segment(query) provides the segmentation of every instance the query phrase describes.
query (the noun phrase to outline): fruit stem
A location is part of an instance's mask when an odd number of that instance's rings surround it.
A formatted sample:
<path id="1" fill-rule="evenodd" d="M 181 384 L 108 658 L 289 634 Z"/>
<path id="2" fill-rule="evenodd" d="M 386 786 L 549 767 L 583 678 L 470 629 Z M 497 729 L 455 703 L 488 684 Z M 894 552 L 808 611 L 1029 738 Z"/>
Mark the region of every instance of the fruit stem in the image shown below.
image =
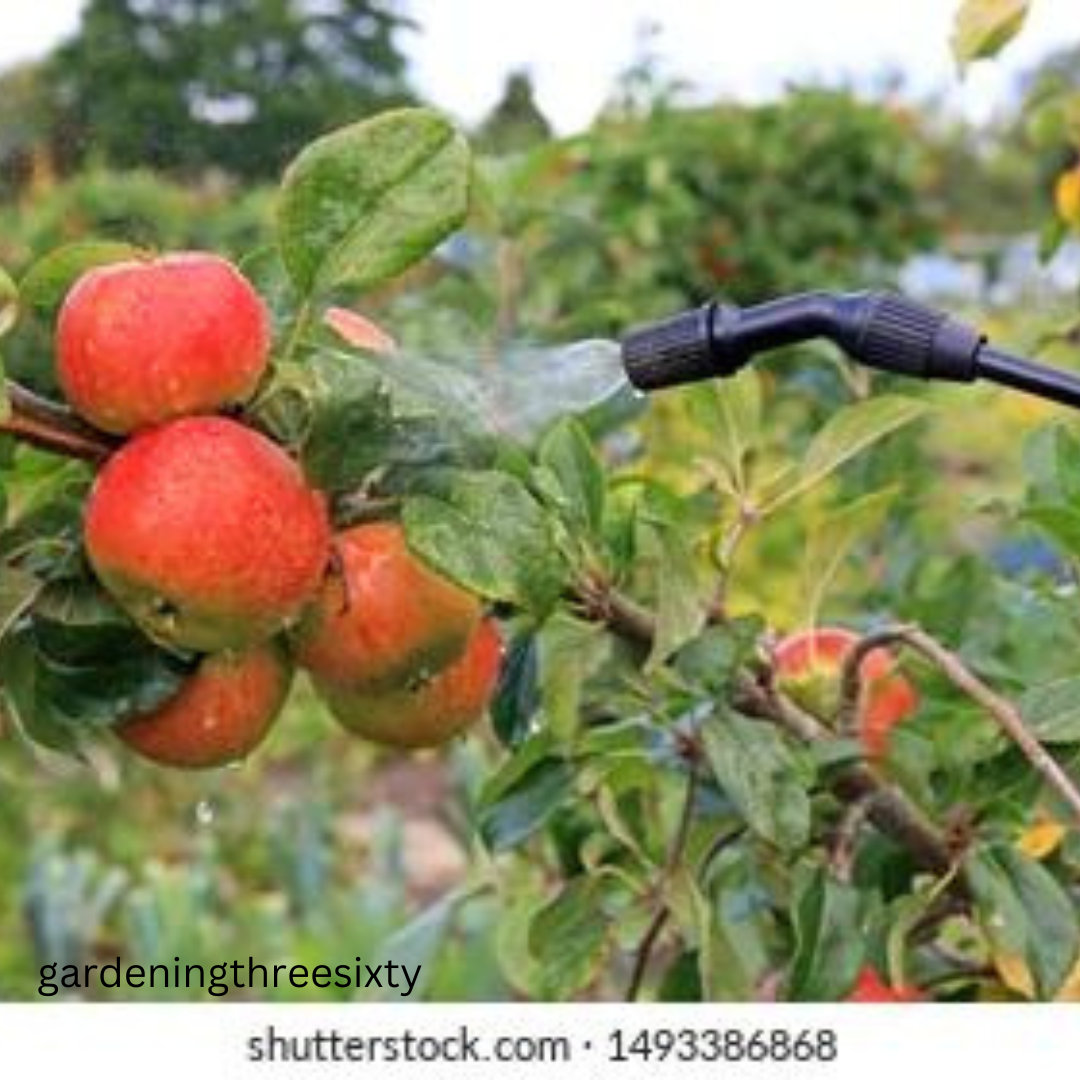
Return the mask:
<path id="1" fill-rule="evenodd" d="M 6 432 L 18 440 L 41 449 L 64 456 L 97 463 L 103 462 L 118 446 L 117 440 L 83 422 L 67 408 L 39 396 L 16 382 L 8 380 L 7 387 L 10 409 L 8 416 L 0 422 L 0 432 Z"/>

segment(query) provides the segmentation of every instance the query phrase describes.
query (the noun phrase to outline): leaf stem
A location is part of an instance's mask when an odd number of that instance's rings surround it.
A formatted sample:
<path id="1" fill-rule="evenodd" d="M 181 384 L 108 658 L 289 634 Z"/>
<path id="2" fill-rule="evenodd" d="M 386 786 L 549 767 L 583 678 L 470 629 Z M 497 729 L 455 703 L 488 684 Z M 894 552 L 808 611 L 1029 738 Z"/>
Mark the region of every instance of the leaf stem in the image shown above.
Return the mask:
<path id="1" fill-rule="evenodd" d="M 313 314 L 313 305 L 311 299 L 306 299 L 298 308 L 289 329 L 281 359 L 281 364 L 291 363 L 299 344 L 302 336 L 308 328 Z"/>

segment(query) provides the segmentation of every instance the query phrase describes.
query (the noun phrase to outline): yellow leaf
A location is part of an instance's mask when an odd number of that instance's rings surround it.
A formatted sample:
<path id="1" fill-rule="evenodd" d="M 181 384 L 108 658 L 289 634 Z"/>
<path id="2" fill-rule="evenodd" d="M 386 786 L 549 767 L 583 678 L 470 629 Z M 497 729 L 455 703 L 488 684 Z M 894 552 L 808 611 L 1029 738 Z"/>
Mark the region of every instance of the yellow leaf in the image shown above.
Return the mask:
<path id="1" fill-rule="evenodd" d="M 1034 986 L 1030 972 L 1023 958 L 1014 953 L 996 952 L 993 956 L 993 964 L 1002 982 L 1008 989 L 1029 999 L 1034 997 Z"/>
<path id="2" fill-rule="evenodd" d="M 1056 996 L 1054 1001 L 1061 1002 L 1080 1002 L 1080 960 L 1078 960 Z"/>
<path id="3" fill-rule="evenodd" d="M 1042 817 L 1024 831 L 1015 844 L 1019 850 L 1033 859 L 1044 859 L 1055 851 L 1066 835 L 1067 829 L 1058 822 L 1048 817 Z"/>
<path id="4" fill-rule="evenodd" d="M 993 955 L 993 964 L 1003 985 L 1012 991 L 1029 999 L 1034 999 L 1034 989 L 1030 971 L 1022 958 L 1018 954 L 1000 952 Z M 1080 1003 L 1080 960 L 1078 960 L 1053 999 L 1054 1003 Z"/>
<path id="5" fill-rule="evenodd" d="M 1063 172 L 1058 178 L 1055 187 L 1055 205 L 1059 218 L 1071 227 L 1076 228 L 1080 227 L 1080 165 Z"/>
<path id="6" fill-rule="evenodd" d="M 952 42 L 954 56 L 962 71 L 972 61 L 996 55 L 1022 28 L 1028 12 L 1029 0 L 963 0 L 956 14 Z"/>

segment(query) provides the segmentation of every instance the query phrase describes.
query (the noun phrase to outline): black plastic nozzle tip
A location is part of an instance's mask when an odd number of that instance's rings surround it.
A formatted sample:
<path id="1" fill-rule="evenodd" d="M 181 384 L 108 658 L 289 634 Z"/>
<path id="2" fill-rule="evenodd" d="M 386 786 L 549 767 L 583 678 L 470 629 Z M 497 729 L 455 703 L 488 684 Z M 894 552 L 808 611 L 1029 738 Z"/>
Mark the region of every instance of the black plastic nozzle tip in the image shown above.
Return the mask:
<path id="1" fill-rule="evenodd" d="M 646 391 L 702 379 L 717 373 L 713 349 L 712 321 L 716 304 L 710 304 L 630 331 L 621 340 L 622 360 L 627 377 L 635 388 Z"/>

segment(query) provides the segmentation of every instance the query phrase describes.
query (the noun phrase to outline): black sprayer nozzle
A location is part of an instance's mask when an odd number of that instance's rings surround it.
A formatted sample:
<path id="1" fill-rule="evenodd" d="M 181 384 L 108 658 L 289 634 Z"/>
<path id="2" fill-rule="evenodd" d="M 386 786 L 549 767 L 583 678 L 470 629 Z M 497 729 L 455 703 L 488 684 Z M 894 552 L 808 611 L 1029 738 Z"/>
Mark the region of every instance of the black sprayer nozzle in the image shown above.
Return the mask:
<path id="1" fill-rule="evenodd" d="M 743 308 L 717 302 L 629 332 L 622 341 L 623 364 L 629 381 L 639 390 L 650 390 L 734 374 L 758 353 L 816 338 L 826 338 L 841 347 L 852 359 L 880 370 L 922 378 L 966 382 L 982 378 L 1080 408 L 1080 377 L 1040 365 L 989 348 L 982 333 L 944 313 L 887 291 L 843 294 L 806 293 Z"/>

